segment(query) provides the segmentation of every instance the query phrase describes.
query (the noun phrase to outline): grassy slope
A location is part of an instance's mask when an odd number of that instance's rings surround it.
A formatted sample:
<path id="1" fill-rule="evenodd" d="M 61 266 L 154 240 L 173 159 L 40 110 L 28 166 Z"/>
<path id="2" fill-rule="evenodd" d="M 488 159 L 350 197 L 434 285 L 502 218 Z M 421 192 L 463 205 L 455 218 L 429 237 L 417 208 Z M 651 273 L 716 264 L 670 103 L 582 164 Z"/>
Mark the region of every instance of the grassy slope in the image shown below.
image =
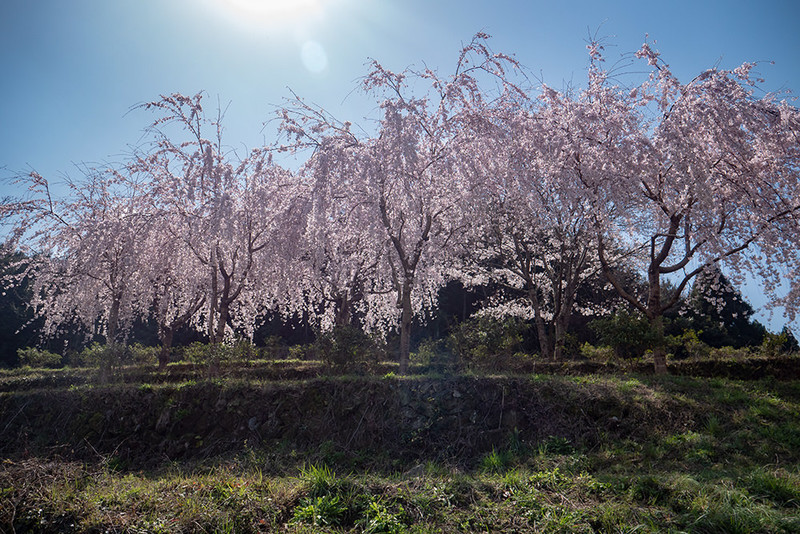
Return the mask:
<path id="1" fill-rule="evenodd" d="M 5 531 L 250 532 L 292 531 L 431 532 L 800 532 L 800 382 L 634 376 L 418 377 L 408 379 L 348 377 L 274 381 L 261 378 L 204 379 L 150 384 L 73 382 L 39 372 L 27 375 L 34 387 L 0 392 L 0 451 L 6 459 L 0 468 L 0 528 Z M 20 382 L 26 374 L 18 372 L 0 378 Z"/>

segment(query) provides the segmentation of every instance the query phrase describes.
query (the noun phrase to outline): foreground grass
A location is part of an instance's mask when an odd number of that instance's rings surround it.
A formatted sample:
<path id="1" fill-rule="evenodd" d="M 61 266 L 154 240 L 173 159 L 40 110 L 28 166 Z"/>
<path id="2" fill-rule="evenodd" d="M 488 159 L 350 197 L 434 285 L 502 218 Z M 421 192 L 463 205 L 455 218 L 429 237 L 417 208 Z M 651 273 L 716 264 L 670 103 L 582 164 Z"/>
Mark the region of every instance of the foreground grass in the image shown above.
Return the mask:
<path id="1" fill-rule="evenodd" d="M 539 376 L 515 382 L 497 378 L 501 391 L 535 391 L 559 404 L 568 400 L 584 403 L 568 413 L 588 413 L 585 424 L 597 424 L 592 434 L 571 429 L 574 436 L 587 435 L 586 441 L 571 440 L 567 434 L 539 437 L 531 428 L 511 428 L 498 435 L 491 450 L 454 457 L 431 454 L 400 463 L 391 454 L 422 445 L 412 439 L 381 455 L 346 449 L 356 432 L 350 432 L 338 443 L 324 437 L 302 449 L 299 440 L 284 448 L 268 442 L 253 443 L 220 456 L 202 457 L 137 466 L 101 449 L 93 461 L 50 455 L 11 454 L 0 466 L 0 532 L 353 532 L 364 533 L 465 532 L 702 532 L 711 533 L 800 532 L 800 381 L 751 381 L 641 376 L 564 378 Z M 423 388 L 425 403 L 462 402 L 489 386 L 488 379 L 457 381 L 460 398 L 445 379 L 357 379 L 331 379 L 332 393 L 340 386 L 350 394 L 382 387 L 392 390 Z M 238 382 L 210 383 L 191 386 L 192 398 L 216 385 L 221 393 L 255 394 L 261 388 Z M 669 424 L 654 417 L 674 408 L 684 412 Z M 12 428 L 29 412 L 13 410 L 5 427 Z M 353 428 L 364 428 L 362 411 L 353 410 Z M 117 395 L 127 389 L 101 387 L 100 392 Z M 428 421 L 441 421 L 443 416 L 432 413 Z M 320 382 L 296 386 L 310 390 Z M 501 400 L 507 411 L 513 399 Z M 604 401 L 612 412 L 597 408 Z M 423 421 L 415 411 L 410 421 Z"/>
<path id="2" fill-rule="evenodd" d="M 588 454 L 551 454 L 543 450 L 521 461 L 507 458 L 507 452 L 487 456 L 482 467 L 469 473 L 428 463 L 404 475 L 339 475 L 325 466 L 308 466 L 293 476 L 264 476 L 256 466 L 232 462 L 186 471 L 178 466 L 159 473 L 120 473 L 73 464 L 44 464 L 31 461 L 4 466 L 2 514 L 7 531 L 28 532 L 359 532 L 372 533 L 439 532 L 800 532 L 800 473 L 772 466 L 747 470 L 727 465 L 649 470 L 626 467 L 624 462 L 613 468 L 602 467 L 604 457 L 620 451 L 603 450 Z"/>

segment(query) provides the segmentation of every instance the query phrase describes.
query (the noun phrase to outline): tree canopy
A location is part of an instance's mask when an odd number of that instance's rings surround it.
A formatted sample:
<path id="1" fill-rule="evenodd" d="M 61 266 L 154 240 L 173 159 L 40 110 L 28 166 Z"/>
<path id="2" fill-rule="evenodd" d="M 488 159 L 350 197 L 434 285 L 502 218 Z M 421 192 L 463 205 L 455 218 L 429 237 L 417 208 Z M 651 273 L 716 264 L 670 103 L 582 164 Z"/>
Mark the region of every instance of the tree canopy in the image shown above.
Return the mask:
<path id="1" fill-rule="evenodd" d="M 303 314 L 321 329 L 353 323 L 378 333 L 400 330 L 400 371 L 407 371 L 412 319 L 435 305 L 438 291 L 452 280 L 503 287 L 481 313 L 523 315 L 534 319 L 542 352 L 559 358 L 581 289 L 603 277 L 627 304 L 647 318 L 655 333 L 656 367 L 664 366 L 663 315 L 678 304 L 696 278 L 692 303 L 707 298 L 702 288 L 722 263 L 737 281 L 750 274 L 763 280 L 768 294 L 793 318 L 800 302 L 800 281 L 793 272 L 800 255 L 800 113 L 783 94 L 762 94 L 750 62 L 732 70 L 711 68 L 682 83 L 647 42 L 632 57 L 646 66 L 644 75 L 606 70 L 601 43 L 590 43 L 586 86 L 579 90 L 532 87 L 513 56 L 492 52 L 487 34 L 478 34 L 459 54 L 450 76 L 428 68 L 393 72 L 374 60 L 359 89 L 380 108 L 381 118 L 371 133 L 293 96 L 278 110 L 279 136 L 274 143 L 240 155 L 223 143 L 222 113 L 213 118 L 204 107 L 203 96 L 167 95 L 139 107 L 153 114 L 147 143 L 119 168 L 87 171 L 84 180 L 69 183 L 67 196 L 54 199 L 48 180 L 34 172 L 19 178 L 30 190 L 26 197 L 4 201 L 2 215 L 15 224 L 6 246 L 27 255 L 24 268 L 12 276 L 31 279 L 33 312 L 44 320 L 45 335 L 75 321 L 115 343 L 136 320 L 155 320 L 166 352 L 176 329 L 190 325 L 218 344 L 236 332 L 252 336 L 256 318 L 266 313 Z M 297 171 L 277 164 L 276 155 L 288 150 L 307 158 Z M 619 273 L 640 271 L 647 290 L 635 292 Z M 725 311 L 748 320 L 753 310 Z M 785 296 L 775 292 L 783 282 L 790 288 Z M 670 295 L 661 291 L 666 281 L 673 285 Z"/>

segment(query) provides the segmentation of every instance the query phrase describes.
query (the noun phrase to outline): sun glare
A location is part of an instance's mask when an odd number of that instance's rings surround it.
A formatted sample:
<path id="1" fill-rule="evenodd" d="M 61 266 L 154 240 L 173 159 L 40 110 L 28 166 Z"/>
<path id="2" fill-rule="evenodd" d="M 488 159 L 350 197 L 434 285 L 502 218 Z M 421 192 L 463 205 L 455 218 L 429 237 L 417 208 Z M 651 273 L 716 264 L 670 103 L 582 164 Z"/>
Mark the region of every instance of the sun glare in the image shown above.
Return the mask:
<path id="1" fill-rule="evenodd" d="M 323 44 L 314 39 L 315 30 L 326 20 L 326 11 L 332 11 L 335 5 L 341 5 L 342 0 L 210 0 L 223 15 L 240 28 L 261 33 L 266 30 L 266 34 L 285 40 L 285 45 L 293 42 L 297 49 L 298 64 L 314 75 L 326 72 L 329 65 L 328 52 Z"/>
<path id="2" fill-rule="evenodd" d="M 223 0 L 224 5 L 241 16 L 258 18 L 265 22 L 281 22 L 287 19 L 302 18 L 319 15 L 323 8 L 323 0 Z"/>

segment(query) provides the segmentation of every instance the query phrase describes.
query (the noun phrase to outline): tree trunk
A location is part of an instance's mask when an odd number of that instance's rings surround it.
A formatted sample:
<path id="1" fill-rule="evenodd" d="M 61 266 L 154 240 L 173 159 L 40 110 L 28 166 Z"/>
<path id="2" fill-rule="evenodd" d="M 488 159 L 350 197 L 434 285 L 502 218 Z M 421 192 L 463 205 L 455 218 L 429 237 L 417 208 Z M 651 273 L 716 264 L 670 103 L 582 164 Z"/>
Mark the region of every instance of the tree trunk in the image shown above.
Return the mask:
<path id="1" fill-rule="evenodd" d="M 336 302 L 335 326 L 339 327 L 350 325 L 351 321 L 351 312 L 350 314 L 351 303 L 345 291 L 345 294 L 339 297 Z"/>
<path id="2" fill-rule="evenodd" d="M 554 359 L 554 351 L 547 325 L 541 313 L 541 306 L 536 289 L 528 289 L 528 296 L 533 306 L 535 317 L 535 323 L 542 357 L 546 359 Z"/>
<path id="3" fill-rule="evenodd" d="M 562 360 L 564 356 L 564 351 L 566 336 L 566 327 L 562 318 L 560 317 L 556 317 L 554 322 L 555 322 L 554 346 L 553 351 L 553 360 L 558 361 Z"/>
<path id="4" fill-rule="evenodd" d="M 218 311 L 218 317 L 216 325 L 216 329 L 214 337 L 211 342 L 216 344 L 224 342 L 225 331 L 230 317 L 229 316 L 230 311 L 229 308 L 230 304 L 223 298 L 220 303 Z"/>
<path id="5" fill-rule="evenodd" d="M 653 348 L 654 368 L 654 372 L 658 375 L 662 375 L 667 374 L 665 338 L 664 333 L 663 317 L 659 315 L 651 319 L 651 324 L 656 336 L 656 340 Z"/>
<path id="6" fill-rule="evenodd" d="M 234 302 L 237 295 L 233 290 L 232 285 L 232 274 L 227 273 L 220 264 L 218 267 L 218 271 L 222 278 L 222 290 L 218 293 L 217 316 L 215 330 L 210 340 L 212 344 L 219 344 L 224 341 L 226 329 L 230 318 L 230 305 Z M 220 289 L 217 285 L 215 292 Z"/>
<path id="7" fill-rule="evenodd" d="M 410 355 L 410 334 L 412 318 L 411 291 L 411 281 L 406 279 L 402 288 L 401 303 L 401 320 L 400 339 L 399 362 L 399 373 L 402 375 L 407 375 L 408 371 Z"/>
<path id="8" fill-rule="evenodd" d="M 655 347 L 653 351 L 654 363 L 654 372 L 658 375 L 664 375 L 668 372 L 666 364 L 666 351 L 664 347 L 659 345 Z"/>
<path id="9" fill-rule="evenodd" d="M 562 360 L 565 355 L 564 353 L 567 334 L 569 330 L 574 302 L 572 295 L 575 293 L 575 289 L 569 289 L 569 294 L 566 298 L 556 317 L 554 317 L 555 328 L 554 341 L 554 360 Z"/>
<path id="10" fill-rule="evenodd" d="M 548 326 L 542 317 L 537 312 L 535 319 L 539 344 L 542 357 L 551 360 L 555 358 L 555 354 L 553 345 L 551 342 L 551 337 L 548 330 Z"/>
<path id="11" fill-rule="evenodd" d="M 216 326 L 215 321 L 217 317 L 219 298 L 220 300 L 219 292 L 216 261 L 216 254 L 214 250 L 212 250 L 211 261 L 211 294 L 209 300 L 208 333 L 209 341 L 213 344 L 216 340 Z"/>
<path id="12" fill-rule="evenodd" d="M 114 295 L 109 313 L 106 337 L 107 337 L 106 341 L 107 345 L 112 345 L 116 343 L 118 331 L 119 317 L 121 302 L 121 295 Z"/>
<path id="13" fill-rule="evenodd" d="M 161 351 L 160 351 L 158 359 L 159 363 L 159 371 L 163 371 L 169 362 L 169 358 L 174 335 L 174 329 L 171 327 L 163 327 L 159 329 L 159 336 L 162 343 Z"/>

